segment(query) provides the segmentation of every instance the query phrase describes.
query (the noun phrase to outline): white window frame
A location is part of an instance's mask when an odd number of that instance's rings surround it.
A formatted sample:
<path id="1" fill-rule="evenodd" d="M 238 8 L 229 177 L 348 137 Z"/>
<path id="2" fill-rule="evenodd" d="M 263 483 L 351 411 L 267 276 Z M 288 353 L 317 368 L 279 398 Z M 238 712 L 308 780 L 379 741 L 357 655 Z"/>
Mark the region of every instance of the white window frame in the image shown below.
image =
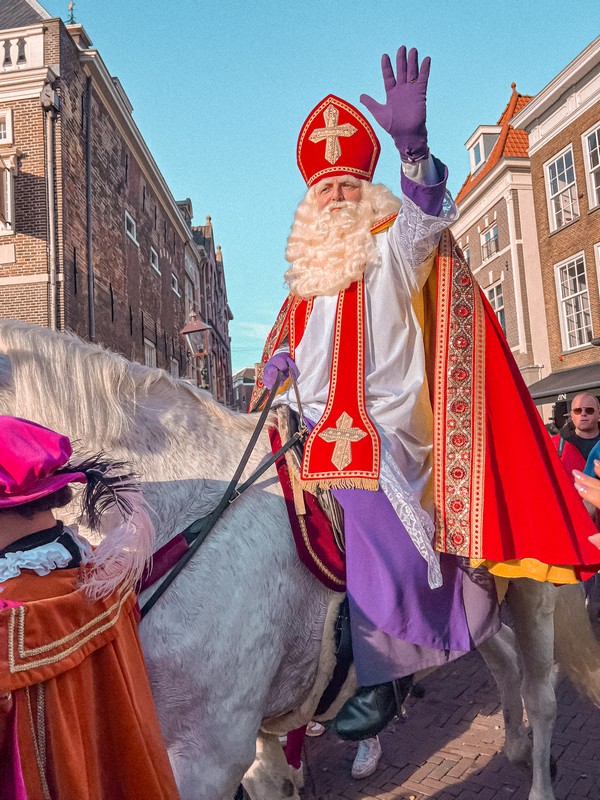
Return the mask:
<path id="1" fill-rule="evenodd" d="M 125 231 L 128 237 L 137 245 L 139 244 L 137 238 L 137 225 L 135 220 L 133 216 L 125 209 L 124 215 L 124 219 Z"/>
<path id="2" fill-rule="evenodd" d="M 554 265 L 554 269 L 562 345 L 563 351 L 571 351 L 588 346 L 589 340 L 593 333 L 592 327 L 589 292 L 585 255 L 582 251 Z M 563 289 L 562 273 L 564 269 L 577 268 L 581 264 L 583 268 L 583 274 L 585 281 L 585 289 L 577 290 L 569 294 L 564 294 Z M 574 328 L 570 323 L 571 318 L 582 316 L 587 319 L 587 323 Z M 581 307 L 573 311 L 568 308 L 568 303 Z M 571 341 L 574 336 L 581 341 Z"/>
<path id="3" fill-rule="evenodd" d="M 494 257 L 499 252 L 498 235 L 498 224 L 496 220 L 480 234 L 480 240 L 482 257 L 482 261 L 484 262 Z M 495 242 L 495 246 L 490 244 L 490 242 Z M 490 234 L 495 231 L 495 236 Z"/>
<path id="4" fill-rule="evenodd" d="M 503 292 L 503 281 L 502 279 L 485 288 L 486 295 L 502 329 L 506 336 L 506 325 L 505 304 Z M 501 305 L 498 304 L 498 295 L 501 299 Z"/>
<path id="5" fill-rule="evenodd" d="M 157 368 L 157 351 L 156 344 L 151 340 L 145 337 L 144 340 L 144 364 L 147 366 Z"/>
<path id="6" fill-rule="evenodd" d="M 161 275 L 158 252 L 151 245 L 150 252 L 150 257 L 149 262 L 152 269 L 159 275 Z"/>
<path id="7" fill-rule="evenodd" d="M 600 206 L 600 121 L 588 129 L 582 136 L 582 147 L 584 154 L 586 179 L 588 194 L 588 205 L 590 211 Z M 595 136 L 596 141 L 597 163 L 594 167 L 592 163 L 588 138 Z"/>
<path id="8" fill-rule="evenodd" d="M 175 272 L 171 272 L 171 286 L 172 290 L 178 297 L 182 297 L 181 296 L 179 281 L 178 277 Z"/>
<path id="9" fill-rule="evenodd" d="M 470 149 L 471 173 L 474 174 L 485 161 L 484 152 L 484 147 L 483 138 L 484 137 L 480 136 Z M 479 150 L 479 159 L 477 159 L 476 152 L 477 147 Z"/>
<path id="10" fill-rule="evenodd" d="M 573 147 L 570 143 L 544 164 L 544 170 L 548 215 L 551 232 L 559 230 L 579 219 L 580 213 Z M 573 181 L 565 185 L 560 191 L 552 192 L 551 175 L 551 168 L 558 162 L 565 159 L 570 154 L 571 166 L 573 174 Z M 560 200 L 560 205 L 555 202 L 559 198 L 567 199 L 565 204 Z M 572 218 L 564 220 L 566 215 Z M 565 171 L 570 168 L 565 166 Z"/>
<path id="11" fill-rule="evenodd" d="M 15 235 L 15 201 L 14 178 L 17 171 L 17 163 L 16 154 L 12 154 L 5 156 L 0 154 L 0 236 Z"/>
<path id="12" fill-rule="evenodd" d="M 4 122 L 6 134 L 5 134 L 4 138 L 0 138 L 0 146 L 13 144 L 13 113 L 11 109 L 0 110 L 0 122 Z"/>

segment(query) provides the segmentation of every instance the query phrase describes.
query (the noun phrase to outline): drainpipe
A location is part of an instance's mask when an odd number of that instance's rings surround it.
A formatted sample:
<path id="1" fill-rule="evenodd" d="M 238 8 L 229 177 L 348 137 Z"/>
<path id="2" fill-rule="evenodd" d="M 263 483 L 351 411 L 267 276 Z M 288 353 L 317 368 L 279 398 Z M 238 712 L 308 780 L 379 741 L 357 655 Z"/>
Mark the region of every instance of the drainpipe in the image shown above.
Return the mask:
<path id="1" fill-rule="evenodd" d="M 85 135 L 86 139 L 85 160 L 86 202 L 87 261 L 88 279 L 88 337 L 90 341 L 96 341 L 95 314 L 94 281 L 92 213 L 92 151 L 91 128 L 92 96 L 92 79 L 89 75 L 86 80 L 85 105 Z"/>
<path id="2" fill-rule="evenodd" d="M 55 190 L 55 123 L 59 106 L 59 100 L 51 85 L 46 83 L 40 95 L 40 102 L 44 113 L 45 137 L 46 186 L 48 213 L 48 262 L 49 284 L 49 311 L 48 320 L 50 329 L 57 330 L 58 326 L 57 248 L 56 233 L 57 218 L 56 213 Z"/>

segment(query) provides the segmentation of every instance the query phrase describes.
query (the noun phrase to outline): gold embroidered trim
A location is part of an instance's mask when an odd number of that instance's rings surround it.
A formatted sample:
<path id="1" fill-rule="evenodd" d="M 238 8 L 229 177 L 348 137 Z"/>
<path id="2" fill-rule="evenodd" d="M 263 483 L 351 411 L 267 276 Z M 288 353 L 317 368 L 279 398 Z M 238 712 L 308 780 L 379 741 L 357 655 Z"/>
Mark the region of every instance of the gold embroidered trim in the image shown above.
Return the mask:
<path id="1" fill-rule="evenodd" d="M 305 522 L 303 516 L 298 516 L 298 520 L 304 542 L 306 547 L 314 561 L 326 577 L 335 583 L 343 587 L 345 586 L 345 582 L 334 575 L 319 558 L 313 549 L 310 542 L 307 531 Z"/>
<path id="2" fill-rule="evenodd" d="M 481 298 L 471 273 L 449 233 L 445 232 L 440 242 L 438 267 L 437 318 L 437 346 L 435 370 L 434 427 L 434 452 L 436 523 L 436 548 L 456 555 L 478 557 L 481 551 L 483 515 L 485 455 L 485 323 Z"/>
<path id="3" fill-rule="evenodd" d="M 24 643 L 25 637 L 26 605 L 11 609 L 9 621 L 9 634 L 8 653 L 9 669 L 12 674 L 24 671 L 60 661 L 75 652 L 96 636 L 111 628 L 118 622 L 122 607 L 133 592 L 129 592 L 122 596 L 108 609 L 78 629 L 59 640 L 47 644 L 37 648 L 27 649 Z M 32 661 L 17 664 L 15 659 L 14 642 L 16 638 L 18 657 L 23 660 L 43 653 L 47 653 L 70 642 L 107 618 L 112 617 L 105 623 L 96 627 L 68 648 L 54 655 Z"/>
<path id="4" fill-rule="evenodd" d="M 372 442 L 373 452 L 373 460 L 371 470 L 350 470 L 346 473 L 330 471 L 310 472 L 301 482 L 304 489 L 313 493 L 319 488 L 362 488 L 374 491 L 378 490 L 378 483 L 380 459 L 380 441 L 379 436 L 366 411 L 364 383 L 364 280 L 357 282 L 357 353 L 356 386 L 358 409 L 361 421 Z M 341 335 L 343 312 L 343 303 L 346 290 L 342 290 L 338 296 L 330 374 L 330 384 L 326 408 L 306 443 L 304 454 L 302 472 L 306 476 L 314 439 L 321 431 L 321 423 L 327 419 L 333 406 L 336 393 L 339 369 L 338 364 L 341 342 Z"/>
<path id="5" fill-rule="evenodd" d="M 25 686 L 25 696 L 28 714 L 28 718 L 36 762 L 38 769 L 44 800 L 51 800 L 51 797 L 46 775 L 47 767 L 45 705 L 45 683 L 40 683 L 35 686 L 37 695 L 36 710 L 36 715 L 37 725 L 34 723 L 30 690 L 33 687 Z"/>

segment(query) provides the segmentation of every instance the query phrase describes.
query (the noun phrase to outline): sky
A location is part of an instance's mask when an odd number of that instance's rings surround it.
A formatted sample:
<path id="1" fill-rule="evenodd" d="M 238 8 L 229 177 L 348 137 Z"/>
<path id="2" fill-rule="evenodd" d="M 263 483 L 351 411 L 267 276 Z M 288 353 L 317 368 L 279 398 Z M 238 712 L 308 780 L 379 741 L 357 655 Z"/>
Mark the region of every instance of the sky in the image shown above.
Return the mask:
<path id="1" fill-rule="evenodd" d="M 111 74 L 120 80 L 134 108 L 133 116 L 175 198 L 192 200 L 195 224 L 204 224 L 206 215 L 211 215 L 216 243 L 222 245 L 228 300 L 235 319 L 230 324 L 233 372 L 259 361 L 264 340 L 287 293 L 283 275 L 286 269 L 285 244 L 296 208 L 306 189 L 296 165 L 296 140 L 303 122 L 314 106 L 330 92 L 369 112 L 358 103 L 362 92 L 384 101 L 379 59 L 384 51 L 393 56 L 400 45 L 416 46 L 420 57 L 431 56 L 427 124 L 431 151 L 449 166 L 449 189 L 455 195 L 470 170 L 465 143 L 479 125 L 495 125 L 509 99 L 513 80 L 522 94 L 537 94 L 600 33 L 600 3 L 596 0 L 581 0 L 568 7 L 556 0 L 503 0 L 499 4 L 477 0 L 245 0 L 75 0 L 75 20 L 83 25 Z M 391 140 L 371 119 L 383 146 L 375 178 L 399 194 L 399 158 Z M 39 0 L 50 14 L 68 19 L 68 0 Z"/>

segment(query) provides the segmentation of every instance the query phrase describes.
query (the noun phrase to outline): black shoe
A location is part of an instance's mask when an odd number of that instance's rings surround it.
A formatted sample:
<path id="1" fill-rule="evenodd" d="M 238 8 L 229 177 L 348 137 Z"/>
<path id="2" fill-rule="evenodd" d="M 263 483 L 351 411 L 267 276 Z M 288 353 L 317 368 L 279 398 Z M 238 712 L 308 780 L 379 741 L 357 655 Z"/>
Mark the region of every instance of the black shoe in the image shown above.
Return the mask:
<path id="1" fill-rule="evenodd" d="M 412 675 L 394 681 L 372 686 L 362 687 L 346 702 L 334 720 L 331 727 L 340 738 L 347 740 L 361 740 L 374 737 L 396 716 L 412 685 Z"/>

